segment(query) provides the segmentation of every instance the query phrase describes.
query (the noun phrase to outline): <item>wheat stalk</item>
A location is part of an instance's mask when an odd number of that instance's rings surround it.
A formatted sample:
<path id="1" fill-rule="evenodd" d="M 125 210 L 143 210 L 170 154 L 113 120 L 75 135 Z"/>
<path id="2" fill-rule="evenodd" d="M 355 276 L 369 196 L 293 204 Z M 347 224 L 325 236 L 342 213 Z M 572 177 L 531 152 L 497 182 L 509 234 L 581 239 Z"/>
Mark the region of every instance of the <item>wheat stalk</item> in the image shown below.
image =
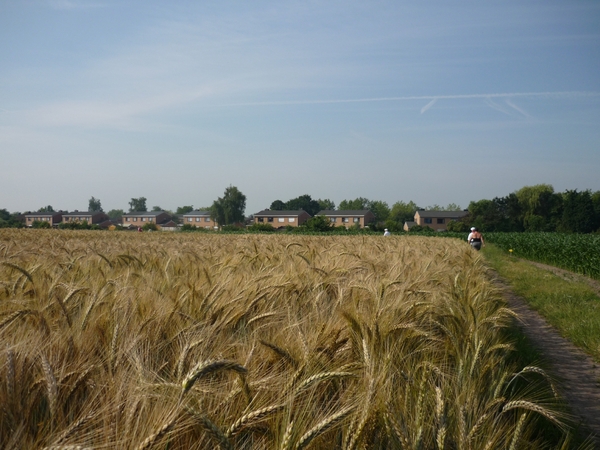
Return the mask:
<path id="1" fill-rule="evenodd" d="M 233 447 L 229 440 L 229 438 L 223 433 L 221 429 L 217 426 L 209 419 L 204 415 L 200 413 L 193 408 L 189 407 L 186 407 L 186 411 L 203 426 L 203 428 L 209 432 L 209 434 L 215 438 L 223 450 L 233 450 Z"/>

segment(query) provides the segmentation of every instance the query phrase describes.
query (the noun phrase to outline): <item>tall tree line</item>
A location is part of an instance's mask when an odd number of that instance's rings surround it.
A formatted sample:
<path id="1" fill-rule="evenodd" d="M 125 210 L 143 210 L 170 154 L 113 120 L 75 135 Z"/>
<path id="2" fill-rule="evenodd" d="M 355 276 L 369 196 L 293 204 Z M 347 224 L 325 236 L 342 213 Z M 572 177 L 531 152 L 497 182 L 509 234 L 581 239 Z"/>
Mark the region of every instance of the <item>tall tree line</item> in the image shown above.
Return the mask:
<path id="1" fill-rule="evenodd" d="M 471 202 L 468 209 L 469 213 L 461 222 L 474 226 L 483 231 L 535 231 L 587 233 L 600 231 L 600 192 L 570 190 L 560 193 L 554 192 L 553 186 L 546 184 L 540 184 L 532 186 L 526 186 L 504 197 L 497 197 L 491 200 L 482 200 Z"/>

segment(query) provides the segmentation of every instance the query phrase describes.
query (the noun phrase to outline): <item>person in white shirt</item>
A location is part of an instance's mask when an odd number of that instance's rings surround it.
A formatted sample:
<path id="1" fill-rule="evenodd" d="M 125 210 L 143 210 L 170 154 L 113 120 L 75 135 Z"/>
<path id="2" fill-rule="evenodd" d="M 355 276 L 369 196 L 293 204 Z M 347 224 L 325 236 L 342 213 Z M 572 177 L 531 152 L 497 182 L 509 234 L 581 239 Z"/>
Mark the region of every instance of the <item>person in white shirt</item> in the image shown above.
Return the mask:
<path id="1" fill-rule="evenodd" d="M 471 241 L 471 240 L 473 233 L 476 229 L 475 227 L 471 227 L 470 232 L 467 238 L 467 242 L 470 243 Z"/>
<path id="2" fill-rule="evenodd" d="M 388 231 L 387 227 L 385 230 L 384 228 L 384 236 L 389 236 L 392 234 Z"/>
<path id="3" fill-rule="evenodd" d="M 479 251 L 484 244 L 484 240 L 482 234 L 474 227 L 471 228 L 471 232 L 469 235 L 467 239 L 472 248 Z"/>

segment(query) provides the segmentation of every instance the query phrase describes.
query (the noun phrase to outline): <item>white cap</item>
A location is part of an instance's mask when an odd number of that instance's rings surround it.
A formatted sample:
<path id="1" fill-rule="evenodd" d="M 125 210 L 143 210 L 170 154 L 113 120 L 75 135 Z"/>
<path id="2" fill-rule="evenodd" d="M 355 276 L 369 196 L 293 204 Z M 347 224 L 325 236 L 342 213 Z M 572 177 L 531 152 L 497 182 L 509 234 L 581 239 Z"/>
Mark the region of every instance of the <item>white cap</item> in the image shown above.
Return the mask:
<path id="1" fill-rule="evenodd" d="M 387 227 L 386 229 L 385 227 L 384 231 L 388 231 Z"/>
<path id="2" fill-rule="evenodd" d="M 471 227 L 471 231 L 475 231 L 477 229 L 475 227 Z"/>

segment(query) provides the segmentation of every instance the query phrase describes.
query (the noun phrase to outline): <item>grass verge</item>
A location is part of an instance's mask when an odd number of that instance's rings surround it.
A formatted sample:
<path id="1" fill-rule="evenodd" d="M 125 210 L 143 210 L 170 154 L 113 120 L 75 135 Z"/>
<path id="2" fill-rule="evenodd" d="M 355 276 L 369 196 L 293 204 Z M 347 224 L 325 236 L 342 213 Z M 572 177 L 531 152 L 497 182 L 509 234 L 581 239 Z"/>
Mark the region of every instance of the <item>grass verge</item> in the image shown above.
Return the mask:
<path id="1" fill-rule="evenodd" d="M 595 361 L 600 362 L 600 299 L 588 285 L 582 282 L 565 280 L 548 271 L 533 266 L 526 261 L 511 256 L 502 250 L 492 245 L 487 245 L 483 251 L 486 261 L 505 279 L 509 282 L 515 293 L 525 299 L 530 306 L 536 310 L 566 338 L 594 358 Z"/>

